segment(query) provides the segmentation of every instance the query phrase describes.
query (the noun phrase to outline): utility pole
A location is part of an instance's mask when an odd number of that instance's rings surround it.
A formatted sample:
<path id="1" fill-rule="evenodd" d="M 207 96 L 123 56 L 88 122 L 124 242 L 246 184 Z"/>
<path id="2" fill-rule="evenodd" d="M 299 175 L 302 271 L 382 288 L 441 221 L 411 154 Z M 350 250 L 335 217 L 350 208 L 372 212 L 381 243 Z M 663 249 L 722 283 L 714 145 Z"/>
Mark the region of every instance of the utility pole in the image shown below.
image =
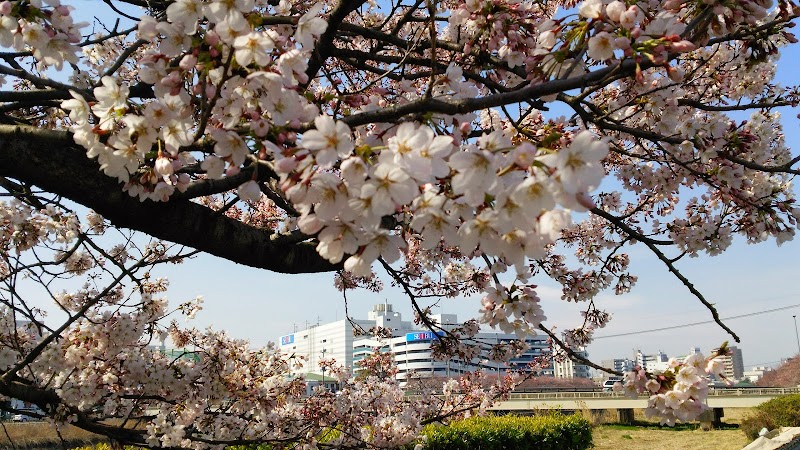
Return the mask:
<path id="1" fill-rule="evenodd" d="M 796 335 L 798 347 L 798 356 L 800 356 L 800 333 L 798 333 L 797 323 L 796 318 L 798 316 L 794 315 L 791 317 L 793 317 Z"/>
<path id="2" fill-rule="evenodd" d="M 324 365 L 321 367 L 322 377 L 322 386 L 324 390 L 326 388 L 325 383 L 325 371 L 326 369 Z M 322 359 L 324 360 L 327 349 L 323 348 L 321 352 L 322 354 Z"/>

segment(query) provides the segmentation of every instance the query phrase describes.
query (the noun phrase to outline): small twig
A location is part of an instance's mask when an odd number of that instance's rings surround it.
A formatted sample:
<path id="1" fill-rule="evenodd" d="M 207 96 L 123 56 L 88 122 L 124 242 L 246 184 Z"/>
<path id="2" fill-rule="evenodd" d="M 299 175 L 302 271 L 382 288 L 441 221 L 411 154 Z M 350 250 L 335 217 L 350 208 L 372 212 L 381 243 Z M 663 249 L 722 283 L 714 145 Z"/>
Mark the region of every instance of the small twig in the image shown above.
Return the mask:
<path id="1" fill-rule="evenodd" d="M 622 376 L 624 373 L 604 367 L 595 363 L 590 360 L 579 355 L 570 348 L 545 326 L 540 324 L 538 328 L 546 333 L 560 348 L 564 350 L 573 361 L 580 362 L 593 368 L 615 375 Z"/>

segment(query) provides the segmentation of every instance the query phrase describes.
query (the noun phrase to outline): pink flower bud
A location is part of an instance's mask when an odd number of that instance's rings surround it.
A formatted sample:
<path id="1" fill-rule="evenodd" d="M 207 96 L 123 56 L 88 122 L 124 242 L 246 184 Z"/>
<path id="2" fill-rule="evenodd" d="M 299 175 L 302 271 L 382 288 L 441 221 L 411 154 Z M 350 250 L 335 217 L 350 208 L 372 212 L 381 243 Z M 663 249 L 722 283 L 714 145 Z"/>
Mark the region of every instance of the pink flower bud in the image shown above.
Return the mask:
<path id="1" fill-rule="evenodd" d="M 606 8 L 606 13 L 609 19 L 615 22 L 619 22 L 621 14 L 626 10 L 626 6 L 624 2 L 616 0 L 609 4 Z"/>
<path id="2" fill-rule="evenodd" d="M 684 75 L 684 70 L 679 67 L 673 67 L 671 66 L 667 68 L 667 73 L 670 79 L 675 82 L 679 82 L 683 81 Z"/>
<path id="3" fill-rule="evenodd" d="M 585 192 L 580 192 L 575 195 L 576 200 L 580 205 L 586 207 L 584 208 L 591 209 L 597 206 L 589 194 Z"/>
<path id="4" fill-rule="evenodd" d="M 623 37 L 617 37 L 614 41 L 615 47 L 624 50 L 630 49 L 630 46 L 631 42 L 629 38 Z"/>
<path id="5" fill-rule="evenodd" d="M 219 35 L 215 32 L 208 32 L 205 37 L 206 42 L 212 47 L 218 45 L 220 38 L 219 40 Z"/>
<path id="6" fill-rule="evenodd" d="M 180 62 L 179 65 L 180 68 L 186 71 L 192 70 L 197 63 L 197 58 L 193 55 L 190 54 L 183 57 Z"/>
<path id="7" fill-rule="evenodd" d="M 288 173 L 295 169 L 298 165 L 298 161 L 293 157 L 284 158 L 278 159 L 275 163 L 275 169 L 280 173 Z"/>
<path id="8" fill-rule="evenodd" d="M 155 172 L 160 176 L 166 178 L 173 174 L 173 168 L 172 163 L 170 159 L 165 157 L 157 157 L 154 167 Z"/>
<path id="9" fill-rule="evenodd" d="M 677 52 L 687 52 L 695 50 L 696 46 L 691 42 L 687 40 L 682 40 L 672 44 L 671 47 L 672 51 Z"/>
<path id="10" fill-rule="evenodd" d="M 12 9 L 12 5 L 10 1 L 3 1 L 0 5 L 0 14 L 5 15 L 7 15 L 11 13 Z"/>
<path id="11" fill-rule="evenodd" d="M 626 11 L 621 14 L 619 19 L 620 23 L 624 28 L 629 29 L 633 29 L 637 20 L 639 11 L 636 6 L 630 6 Z"/>

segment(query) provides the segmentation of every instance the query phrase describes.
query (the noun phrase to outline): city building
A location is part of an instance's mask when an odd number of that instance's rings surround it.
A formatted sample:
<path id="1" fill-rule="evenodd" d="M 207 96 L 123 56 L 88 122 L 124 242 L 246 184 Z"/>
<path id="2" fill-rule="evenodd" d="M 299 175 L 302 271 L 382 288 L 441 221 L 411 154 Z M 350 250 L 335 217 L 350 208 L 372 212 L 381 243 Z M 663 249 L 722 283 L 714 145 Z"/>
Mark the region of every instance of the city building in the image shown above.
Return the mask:
<path id="1" fill-rule="evenodd" d="M 751 371 L 744 371 L 742 376 L 751 382 L 751 383 L 755 383 L 759 381 L 763 377 L 765 373 L 773 370 L 764 366 L 757 366 L 753 367 Z"/>
<path id="2" fill-rule="evenodd" d="M 626 358 L 616 358 L 618 359 L 601 360 L 601 366 L 614 369 L 616 371 L 621 372 L 625 372 L 632 371 L 636 365 L 636 363 L 634 360 Z M 607 374 L 604 373 L 600 375 L 603 379 L 607 378 Z"/>
<path id="3" fill-rule="evenodd" d="M 656 354 L 647 355 L 640 350 L 636 350 L 636 365 L 648 371 L 662 371 L 668 369 L 668 356 L 662 351 L 660 351 Z"/>
<path id="4" fill-rule="evenodd" d="M 312 325 L 308 328 L 291 334 L 280 337 L 279 346 L 282 353 L 302 359 L 302 366 L 292 365 L 292 373 L 297 375 L 309 373 L 322 374 L 324 369 L 320 366 L 320 360 L 334 360 L 338 364 L 352 369 L 353 361 L 354 324 L 367 330 L 375 325 L 377 321 L 370 322 L 356 320 L 352 322 L 346 319 L 332 322 L 333 323 Z"/>
<path id="5" fill-rule="evenodd" d="M 422 377 L 435 376 L 447 377 L 482 369 L 489 373 L 504 374 L 506 370 L 534 371 L 539 375 L 562 377 L 589 377 L 589 367 L 581 364 L 563 364 L 557 374 L 550 358 L 550 347 L 546 336 L 532 336 L 526 339 L 527 349 L 506 363 L 493 362 L 488 355 L 493 346 L 517 340 L 514 334 L 480 332 L 467 342 L 477 346 L 481 349 L 478 357 L 468 361 L 452 358 L 448 360 L 438 360 L 433 357 L 432 344 L 440 337 L 436 333 L 403 319 L 401 313 L 394 311 L 390 303 L 376 304 L 365 319 L 343 320 L 326 324 L 315 325 L 280 338 L 279 347 L 284 354 L 301 358 L 304 366 L 292 368 L 294 374 L 303 375 L 310 373 L 324 375 L 324 368 L 319 365 L 321 359 L 333 359 L 357 375 L 359 371 L 358 362 L 376 350 L 392 353 L 398 370 L 397 379 L 403 383 L 411 374 Z M 460 325 L 455 314 L 436 314 L 431 316 L 431 320 L 446 331 Z M 542 368 L 530 367 L 528 363 L 544 355 L 552 366 Z M 354 336 L 354 324 L 357 332 L 381 329 L 385 334 L 380 338 L 371 333 Z M 581 349 L 579 354 L 586 356 L 585 349 Z"/>
<path id="6" fill-rule="evenodd" d="M 555 378 L 591 378 L 590 366 L 575 363 L 572 359 L 567 358 L 561 361 L 553 361 L 553 370 Z M 588 359 L 588 353 L 583 346 L 573 351 L 579 356 Z"/>
<path id="7" fill-rule="evenodd" d="M 720 356 L 719 358 L 723 364 L 723 374 L 727 379 L 736 380 L 741 379 L 744 375 L 744 369 L 741 349 L 735 346 L 728 346 L 728 355 Z M 717 348 L 712 350 L 712 353 L 720 350 Z"/>

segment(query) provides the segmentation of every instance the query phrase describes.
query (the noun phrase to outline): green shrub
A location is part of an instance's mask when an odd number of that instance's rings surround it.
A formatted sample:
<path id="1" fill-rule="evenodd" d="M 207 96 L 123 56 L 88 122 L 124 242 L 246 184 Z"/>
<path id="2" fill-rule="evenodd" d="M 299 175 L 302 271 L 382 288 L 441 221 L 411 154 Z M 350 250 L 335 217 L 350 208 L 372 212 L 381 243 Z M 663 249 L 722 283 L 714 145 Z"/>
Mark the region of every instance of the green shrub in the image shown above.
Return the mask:
<path id="1" fill-rule="evenodd" d="M 426 439 L 425 450 L 583 450 L 592 446 L 591 425 L 585 418 L 579 415 L 566 416 L 558 414 L 528 417 L 514 416 L 490 417 L 478 417 L 452 423 L 446 426 L 440 425 L 426 427 L 422 432 Z"/>
<path id="2" fill-rule="evenodd" d="M 743 419 L 740 427 L 747 437 L 751 439 L 757 438 L 759 431 L 763 428 L 771 430 L 781 427 L 795 427 L 800 426 L 800 394 L 791 394 L 775 398 L 756 407 L 751 415 Z"/>

